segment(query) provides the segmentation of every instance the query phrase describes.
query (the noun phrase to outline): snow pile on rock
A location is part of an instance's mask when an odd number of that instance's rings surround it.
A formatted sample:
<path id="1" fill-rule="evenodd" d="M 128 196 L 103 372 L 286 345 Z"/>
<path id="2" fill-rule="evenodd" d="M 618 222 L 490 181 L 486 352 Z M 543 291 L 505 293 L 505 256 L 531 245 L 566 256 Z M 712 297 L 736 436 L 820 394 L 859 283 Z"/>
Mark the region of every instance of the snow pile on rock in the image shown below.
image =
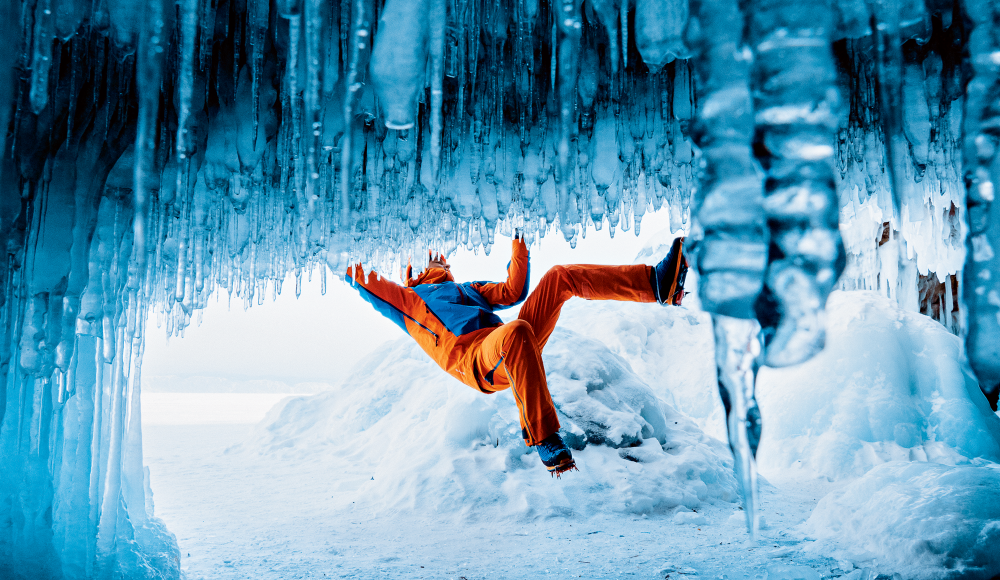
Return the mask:
<path id="1" fill-rule="evenodd" d="M 761 370 L 757 394 L 765 424 L 758 459 L 765 475 L 773 479 L 824 479 L 844 482 L 844 487 L 823 497 L 800 532 L 818 541 L 805 545 L 807 554 L 833 556 L 862 568 L 906 578 L 991 578 L 1000 572 L 1000 500 L 997 495 L 1000 484 L 1000 419 L 992 413 L 972 374 L 963 363 L 960 339 L 926 316 L 900 309 L 896 304 L 872 291 L 833 292 L 827 305 L 828 319 L 827 347 L 819 356 L 795 368 Z"/>
<path id="2" fill-rule="evenodd" d="M 714 342 L 711 318 L 707 313 L 685 308 L 662 307 L 650 304 L 572 299 L 564 307 L 559 325 L 603 344 L 615 354 L 626 360 L 634 371 L 658 396 L 695 421 L 704 432 L 721 441 L 726 441 L 724 411 L 718 394 L 714 356 Z"/>
<path id="3" fill-rule="evenodd" d="M 695 423 L 657 396 L 622 360 L 601 344 L 564 329 L 555 330 L 543 354 L 550 386 L 568 444 L 572 445 L 580 470 L 553 482 L 533 450 L 524 445 L 512 395 L 503 392 L 490 396 L 475 391 L 444 374 L 408 337 L 387 344 L 359 363 L 351 377 L 333 392 L 288 400 L 273 410 L 242 449 L 288 459 L 329 463 L 330 471 L 369 467 L 373 478 L 361 491 L 343 496 L 344 503 L 366 503 L 378 508 L 411 509 L 475 515 L 491 508 L 501 508 L 498 513 L 526 518 L 606 512 L 648 513 L 701 506 L 704 502 L 736 501 L 737 494 L 728 451 L 722 443 L 704 434 Z"/>
<path id="4" fill-rule="evenodd" d="M 821 500 L 804 527 L 808 534 L 818 540 L 807 549 L 811 553 L 859 562 L 875 561 L 879 570 L 893 571 L 905 578 L 920 579 L 938 578 L 989 579 L 1000 571 L 1000 467 L 995 465 L 981 466 L 949 466 L 924 462 L 894 462 L 878 466 L 843 489 L 829 494 Z"/>
<path id="5" fill-rule="evenodd" d="M 784 369 L 762 369 L 758 383 L 758 399 L 765 424 L 758 460 L 765 475 L 775 476 L 786 470 L 801 471 L 801 475 L 824 477 L 832 481 L 861 476 L 876 466 L 889 461 L 926 461 L 947 464 L 964 464 L 976 458 L 1000 461 L 1000 419 L 991 412 L 974 376 L 962 363 L 961 340 L 929 317 L 900 309 L 894 302 L 869 291 L 834 292 L 828 301 L 827 346 L 822 353 L 802 365 Z"/>

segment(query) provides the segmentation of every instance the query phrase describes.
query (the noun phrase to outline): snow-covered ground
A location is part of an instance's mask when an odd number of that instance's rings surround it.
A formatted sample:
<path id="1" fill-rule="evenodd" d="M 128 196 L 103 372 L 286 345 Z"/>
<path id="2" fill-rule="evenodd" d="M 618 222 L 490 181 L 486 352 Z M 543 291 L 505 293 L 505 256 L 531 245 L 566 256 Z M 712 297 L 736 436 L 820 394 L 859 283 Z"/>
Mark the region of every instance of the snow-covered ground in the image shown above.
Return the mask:
<path id="1" fill-rule="evenodd" d="M 811 362 L 791 369 L 762 371 L 758 388 L 765 429 L 761 452 L 763 529 L 758 544 L 748 543 L 714 384 L 710 318 L 697 311 L 648 305 L 570 301 L 543 356 L 551 388 L 581 470 L 553 480 L 520 440 L 515 408 L 508 392 L 486 397 L 448 378 L 407 338 L 388 343 L 357 364 L 351 376 L 331 392 L 282 400 L 258 423 L 262 409 L 234 399 L 203 400 L 201 425 L 185 419 L 183 409 L 143 429 L 157 514 L 177 536 L 188 580 L 224 578 L 401 578 L 670 577 L 801 579 L 833 577 L 870 580 L 880 573 L 908 578 L 989 578 L 1000 573 L 1000 419 L 990 412 L 973 379 L 958 363 L 960 342 L 933 321 L 902 310 L 871 292 L 835 293 L 831 298 L 828 348 Z"/>

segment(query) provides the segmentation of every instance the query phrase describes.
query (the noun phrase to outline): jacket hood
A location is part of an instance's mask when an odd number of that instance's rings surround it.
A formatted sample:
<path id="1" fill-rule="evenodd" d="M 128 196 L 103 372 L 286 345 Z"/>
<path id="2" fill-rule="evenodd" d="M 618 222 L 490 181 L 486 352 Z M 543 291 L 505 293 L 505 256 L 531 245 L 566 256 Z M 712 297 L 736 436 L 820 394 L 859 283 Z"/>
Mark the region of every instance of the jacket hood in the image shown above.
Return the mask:
<path id="1" fill-rule="evenodd" d="M 406 287 L 413 287 L 422 284 L 437 284 L 445 282 L 454 282 L 455 280 L 450 271 L 442 268 L 427 268 L 415 278 L 410 278 L 408 273 Z"/>

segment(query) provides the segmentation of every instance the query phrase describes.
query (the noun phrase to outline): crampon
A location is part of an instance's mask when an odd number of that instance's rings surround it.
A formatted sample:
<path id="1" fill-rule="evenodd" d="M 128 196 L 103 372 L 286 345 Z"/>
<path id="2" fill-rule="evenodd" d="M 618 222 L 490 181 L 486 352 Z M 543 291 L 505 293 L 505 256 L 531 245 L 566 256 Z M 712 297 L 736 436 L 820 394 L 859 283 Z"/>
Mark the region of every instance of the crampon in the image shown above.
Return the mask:
<path id="1" fill-rule="evenodd" d="M 575 463 L 574 459 L 570 458 L 562 462 L 558 465 L 547 468 L 551 475 L 561 479 L 561 474 L 571 471 L 579 471 Z"/>

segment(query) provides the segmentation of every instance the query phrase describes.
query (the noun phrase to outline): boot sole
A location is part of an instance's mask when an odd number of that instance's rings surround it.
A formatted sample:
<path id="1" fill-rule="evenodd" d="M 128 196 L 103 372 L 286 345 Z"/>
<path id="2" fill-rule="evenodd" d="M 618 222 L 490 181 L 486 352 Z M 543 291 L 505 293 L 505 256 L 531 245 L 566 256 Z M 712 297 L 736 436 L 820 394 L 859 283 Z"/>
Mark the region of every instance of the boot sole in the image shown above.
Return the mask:
<path id="1" fill-rule="evenodd" d="M 551 475 L 560 476 L 561 474 L 571 470 L 578 470 L 576 466 L 575 461 L 572 457 L 565 459 L 558 464 L 553 466 L 546 465 L 546 469 L 550 472 Z"/>

